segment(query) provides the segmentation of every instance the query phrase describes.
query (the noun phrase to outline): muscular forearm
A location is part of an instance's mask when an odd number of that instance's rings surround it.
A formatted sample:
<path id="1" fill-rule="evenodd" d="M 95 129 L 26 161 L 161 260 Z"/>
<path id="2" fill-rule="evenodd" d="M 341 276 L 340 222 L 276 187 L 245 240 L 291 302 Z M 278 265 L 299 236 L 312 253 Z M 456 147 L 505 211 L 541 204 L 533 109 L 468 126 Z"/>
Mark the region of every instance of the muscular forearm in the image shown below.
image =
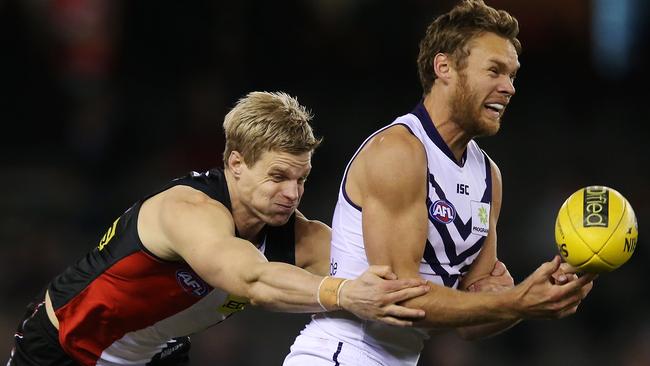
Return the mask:
<path id="1" fill-rule="evenodd" d="M 318 287 L 323 277 L 314 275 L 300 268 L 282 263 L 268 262 L 258 265 L 247 280 L 247 294 L 252 304 L 276 311 L 300 313 L 305 312 L 320 312 L 324 309 L 318 304 Z"/>
<path id="2" fill-rule="evenodd" d="M 417 326 L 437 328 L 457 328 L 461 327 L 483 325 L 496 322 L 513 322 L 520 318 L 512 305 L 513 301 L 511 300 L 512 294 L 508 291 L 497 293 L 474 293 L 464 292 L 433 284 L 431 291 L 424 296 L 408 301 L 404 305 L 425 310 L 426 314 L 425 319 L 417 323 Z"/>

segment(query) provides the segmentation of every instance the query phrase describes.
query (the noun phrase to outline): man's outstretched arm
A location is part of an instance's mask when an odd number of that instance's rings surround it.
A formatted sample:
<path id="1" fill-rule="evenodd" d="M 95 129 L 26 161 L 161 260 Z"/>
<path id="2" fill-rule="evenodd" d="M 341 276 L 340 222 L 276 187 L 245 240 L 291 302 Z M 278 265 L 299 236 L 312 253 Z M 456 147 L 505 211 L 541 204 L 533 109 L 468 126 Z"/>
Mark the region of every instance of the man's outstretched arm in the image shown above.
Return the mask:
<path id="1" fill-rule="evenodd" d="M 189 187 L 176 187 L 169 190 L 156 209 L 149 209 L 156 219 L 143 221 L 155 226 L 155 231 L 162 233 L 161 239 L 170 250 L 184 260 L 210 285 L 237 296 L 248 298 L 252 304 L 262 306 L 271 310 L 287 312 L 321 312 L 325 310 L 319 302 L 319 289 L 324 277 L 312 274 L 298 267 L 283 263 L 268 262 L 259 250 L 248 241 L 235 237 L 234 223 L 230 212 L 220 203 Z M 360 277 L 345 284 L 338 293 L 338 304 L 332 304 L 328 309 L 342 308 L 362 317 L 397 325 L 410 325 L 410 321 L 405 321 L 399 318 L 419 319 L 423 314 L 421 310 L 402 307 L 393 304 L 426 292 L 428 288 L 422 280 L 412 279 L 398 280 L 388 267 L 372 267 Z"/>

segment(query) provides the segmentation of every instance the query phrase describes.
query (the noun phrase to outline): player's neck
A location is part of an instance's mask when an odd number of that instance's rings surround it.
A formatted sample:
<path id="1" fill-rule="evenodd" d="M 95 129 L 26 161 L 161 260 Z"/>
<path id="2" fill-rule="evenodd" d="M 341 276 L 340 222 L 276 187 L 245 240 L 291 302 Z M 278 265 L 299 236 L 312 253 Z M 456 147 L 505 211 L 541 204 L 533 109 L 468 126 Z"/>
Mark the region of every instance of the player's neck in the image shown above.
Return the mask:
<path id="1" fill-rule="evenodd" d="M 433 89 L 424 99 L 423 103 L 435 127 L 442 138 L 452 152 L 457 161 L 461 161 L 467 146 L 472 138 L 455 122 L 451 118 L 451 111 L 447 96 L 442 95 Z"/>
<path id="2" fill-rule="evenodd" d="M 257 246 L 260 239 L 260 234 L 265 225 L 265 223 L 261 220 L 241 201 L 239 192 L 235 183 L 235 179 L 228 169 L 224 169 L 224 173 L 226 180 L 231 203 L 231 212 L 237 233 L 240 238 L 250 241 Z"/>

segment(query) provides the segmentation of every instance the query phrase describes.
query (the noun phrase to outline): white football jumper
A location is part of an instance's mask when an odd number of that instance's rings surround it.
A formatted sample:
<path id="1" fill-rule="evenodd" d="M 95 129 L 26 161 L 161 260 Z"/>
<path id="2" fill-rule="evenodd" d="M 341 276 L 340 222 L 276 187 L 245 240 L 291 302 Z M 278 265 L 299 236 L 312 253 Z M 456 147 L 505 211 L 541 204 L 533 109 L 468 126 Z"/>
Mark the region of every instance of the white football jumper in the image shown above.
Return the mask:
<path id="1" fill-rule="evenodd" d="M 345 184 L 348 170 L 353 160 L 366 143 L 379 132 L 398 125 L 406 127 L 424 146 L 428 163 L 427 204 L 429 221 L 427 242 L 419 270 L 421 277 L 437 284 L 456 289 L 460 277 L 466 273 L 480 251 L 488 231 L 491 197 L 491 179 L 489 158 L 472 139 L 468 145 L 460 164 L 455 160 L 452 153 L 435 128 L 424 106 L 420 103 L 413 112 L 397 118 L 394 122 L 371 135 L 361 146 L 346 168 L 342 181 L 332 223 L 333 229 L 331 247 L 331 275 L 336 277 L 357 278 L 369 267 L 365 250 L 362 229 L 362 209 L 349 198 L 345 190 Z M 284 365 L 354 365 L 341 359 L 341 355 L 354 355 L 346 359 L 365 359 L 367 364 L 393 366 L 416 366 L 428 330 L 420 328 L 400 328 L 357 318 L 345 312 L 316 314 L 297 338 Z M 399 172 L 386 172 L 386 174 L 399 174 Z M 399 247 L 399 241 L 391 244 Z M 313 345 L 322 344 L 322 349 Z"/>

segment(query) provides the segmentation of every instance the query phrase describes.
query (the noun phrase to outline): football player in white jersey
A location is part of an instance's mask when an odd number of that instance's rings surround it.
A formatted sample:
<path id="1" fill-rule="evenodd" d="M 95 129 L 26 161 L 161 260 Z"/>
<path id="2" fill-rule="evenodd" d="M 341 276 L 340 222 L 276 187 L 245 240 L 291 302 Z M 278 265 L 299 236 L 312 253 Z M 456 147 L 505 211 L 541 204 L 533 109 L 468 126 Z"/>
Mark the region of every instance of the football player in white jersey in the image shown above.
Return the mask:
<path id="1" fill-rule="evenodd" d="M 573 314 L 592 288 L 595 275 L 588 274 L 580 277 L 557 257 L 543 264 L 516 287 L 506 268 L 497 258 L 496 228 L 502 199 L 501 175 L 497 166 L 472 140 L 478 136 L 492 136 L 499 130 L 502 116 L 515 92 L 514 81 L 519 65 L 518 23 L 509 13 L 489 7 L 480 0 L 466 0 L 431 22 L 421 43 L 418 63 L 424 98 L 413 112 L 398 118 L 390 125 L 370 136 L 349 163 L 344 175 L 333 220 L 331 267 L 337 276 L 353 278 L 370 265 L 390 265 L 400 278 L 424 278 L 432 283 L 431 292 L 405 302 L 407 306 L 425 309 L 427 317 L 415 328 L 397 328 L 355 318 L 342 313 L 317 314 L 297 338 L 285 361 L 284 366 L 311 365 L 415 365 L 430 328 L 456 329 L 462 337 L 470 339 L 496 334 L 527 318 L 561 318 Z"/>

